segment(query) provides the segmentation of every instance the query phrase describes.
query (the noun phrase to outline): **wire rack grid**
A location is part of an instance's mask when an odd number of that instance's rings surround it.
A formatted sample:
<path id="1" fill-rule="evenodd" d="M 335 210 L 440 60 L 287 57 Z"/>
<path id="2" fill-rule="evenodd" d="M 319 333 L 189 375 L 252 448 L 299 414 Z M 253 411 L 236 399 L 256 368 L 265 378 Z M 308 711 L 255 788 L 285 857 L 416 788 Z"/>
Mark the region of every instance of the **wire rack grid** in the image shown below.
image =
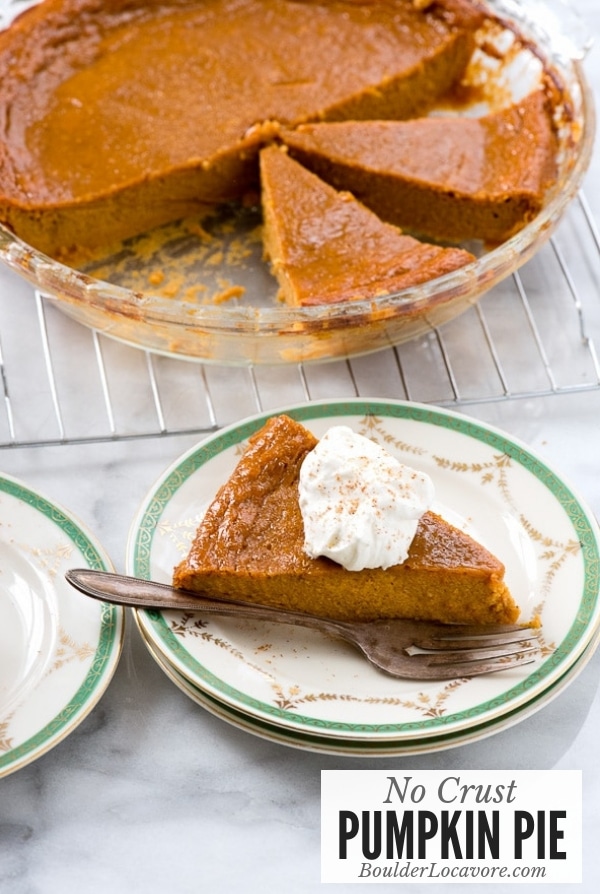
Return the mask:
<path id="1" fill-rule="evenodd" d="M 460 407 L 481 403 L 600 389 L 600 365 L 596 346 L 600 335 L 600 235 L 584 192 L 573 202 L 554 236 L 520 271 L 499 285 L 460 317 L 411 342 L 370 355 L 339 361 L 278 367 L 227 368 L 161 356 L 120 343 L 84 327 L 62 314 L 56 304 L 11 273 L 2 272 L 0 282 L 0 448 L 28 447 L 212 432 L 246 414 L 322 398 L 378 396 Z"/>

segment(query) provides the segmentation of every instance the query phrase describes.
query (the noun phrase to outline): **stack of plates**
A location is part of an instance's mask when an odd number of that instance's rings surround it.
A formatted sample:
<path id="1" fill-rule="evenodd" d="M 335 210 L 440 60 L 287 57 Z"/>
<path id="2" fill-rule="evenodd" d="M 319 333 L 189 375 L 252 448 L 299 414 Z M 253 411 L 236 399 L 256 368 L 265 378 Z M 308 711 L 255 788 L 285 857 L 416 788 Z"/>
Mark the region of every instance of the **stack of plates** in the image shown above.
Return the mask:
<path id="1" fill-rule="evenodd" d="M 123 609 L 84 598 L 64 580 L 67 568 L 79 566 L 109 571 L 110 560 L 92 536 L 64 510 L 15 479 L 0 476 L 0 777 L 19 769 L 48 751 L 74 729 L 96 704 L 110 681 L 118 663 L 123 641 Z"/>
<path id="2" fill-rule="evenodd" d="M 318 402 L 282 409 L 320 436 L 333 424 L 345 424 L 381 443 L 402 461 L 429 473 L 436 487 L 435 511 L 479 540 L 506 564 L 506 580 L 522 610 L 522 618 L 542 617 L 542 652 L 536 662 L 514 669 L 467 680 L 415 682 L 393 679 L 371 667 L 352 646 L 304 628 L 176 611 L 136 611 L 137 623 L 150 652 L 173 682 L 196 702 L 227 721 L 254 734 L 295 747 L 335 754 L 387 755 L 431 752 L 482 738 L 523 720 L 561 692 L 579 673 L 597 646 L 600 626 L 600 579 L 598 527 L 591 513 L 571 489 L 539 456 L 501 431 L 451 412 L 412 403 L 360 399 L 341 402 Z M 258 415 L 221 431 L 178 459 L 152 488 L 135 519 L 128 548 L 128 572 L 141 578 L 170 581 L 173 568 L 187 553 L 198 522 L 220 484 L 229 477 L 249 437 L 263 425 L 268 415 Z"/>

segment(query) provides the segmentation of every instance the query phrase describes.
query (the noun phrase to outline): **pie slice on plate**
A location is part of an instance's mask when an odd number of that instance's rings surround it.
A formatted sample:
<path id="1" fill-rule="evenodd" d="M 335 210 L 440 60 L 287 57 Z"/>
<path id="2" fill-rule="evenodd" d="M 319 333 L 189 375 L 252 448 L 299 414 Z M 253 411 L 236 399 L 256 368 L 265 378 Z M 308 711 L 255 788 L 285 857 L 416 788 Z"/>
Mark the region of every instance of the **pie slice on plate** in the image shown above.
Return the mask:
<path id="1" fill-rule="evenodd" d="M 421 518 L 406 561 L 384 570 L 376 567 L 352 572 L 326 557 L 311 558 L 304 549 L 303 520 L 298 497 L 299 472 L 304 459 L 318 441 L 304 426 L 285 415 L 273 417 L 254 435 L 228 481 L 220 488 L 197 530 L 189 555 L 174 570 L 173 585 L 215 597 L 252 602 L 344 620 L 363 620 L 394 617 L 464 623 L 514 623 L 520 613 L 504 581 L 504 565 L 486 549 L 433 512 L 426 512 Z"/>

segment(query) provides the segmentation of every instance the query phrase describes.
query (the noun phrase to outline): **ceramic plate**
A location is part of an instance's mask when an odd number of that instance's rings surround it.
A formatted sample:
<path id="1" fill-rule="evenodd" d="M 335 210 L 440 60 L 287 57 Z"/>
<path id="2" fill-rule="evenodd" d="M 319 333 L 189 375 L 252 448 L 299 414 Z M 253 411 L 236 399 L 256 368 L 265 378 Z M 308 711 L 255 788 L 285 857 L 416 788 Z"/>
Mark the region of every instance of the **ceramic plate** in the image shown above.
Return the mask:
<path id="1" fill-rule="evenodd" d="M 412 754 L 425 754 L 449 749 L 481 740 L 521 722 L 547 705 L 565 689 L 585 667 L 595 650 L 598 638 L 598 633 L 588 646 L 581 657 L 575 661 L 555 684 L 521 707 L 487 723 L 474 726 L 467 730 L 451 734 L 426 737 L 422 740 L 406 739 L 378 741 L 375 737 L 369 741 L 350 739 L 346 740 L 310 734 L 269 723 L 239 711 L 210 696 L 179 673 L 149 641 L 145 640 L 150 653 L 158 665 L 172 682 L 193 701 L 229 724 L 264 739 L 304 750 L 329 754 L 343 754 L 349 756 L 385 757 Z"/>
<path id="2" fill-rule="evenodd" d="M 95 705 L 103 693 L 118 663 L 123 639 L 123 609 L 84 599 L 65 582 L 65 570 L 81 563 L 85 567 L 110 570 L 110 561 L 101 548 L 68 513 L 15 479 L 0 476 L 0 777 L 13 772 L 46 752 L 70 733 Z"/>
<path id="3" fill-rule="evenodd" d="M 178 612 L 138 612 L 138 622 L 146 637 L 179 673 L 216 700 L 251 717 L 297 731 L 347 740 L 396 741 L 452 734 L 502 717 L 531 701 L 555 683 L 583 653 L 599 626 L 599 540 L 596 520 L 570 487 L 540 457 L 502 432 L 452 412 L 412 403 L 357 399 L 352 401 L 312 403 L 285 409 L 320 437 L 332 424 L 345 424 L 381 443 L 399 459 L 432 475 L 436 489 L 435 510 L 484 544 L 506 564 L 506 580 L 521 608 L 523 621 L 539 613 L 543 624 L 542 651 L 537 661 L 509 671 L 466 680 L 418 682 L 393 679 L 375 670 L 351 646 L 306 629 Z M 219 485 L 230 475 L 250 435 L 264 424 L 266 413 L 223 430 L 177 460 L 153 487 L 134 522 L 128 549 L 128 570 L 139 577 L 169 581 L 174 565 L 187 553 L 196 526 Z"/>

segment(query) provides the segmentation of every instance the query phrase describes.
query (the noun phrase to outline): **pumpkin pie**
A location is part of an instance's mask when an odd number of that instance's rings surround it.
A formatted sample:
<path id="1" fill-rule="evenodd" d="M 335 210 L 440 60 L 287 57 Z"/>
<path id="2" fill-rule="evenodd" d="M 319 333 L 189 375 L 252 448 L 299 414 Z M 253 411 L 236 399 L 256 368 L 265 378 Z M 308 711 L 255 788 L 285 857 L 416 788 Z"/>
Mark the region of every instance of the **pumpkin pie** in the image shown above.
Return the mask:
<path id="1" fill-rule="evenodd" d="M 422 283 L 464 266 L 475 259 L 471 254 L 459 248 L 447 248 L 421 242 L 382 220 L 347 192 L 339 192 L 304 167 L 277 146 L 269 146 L 260 152 L 261 191 L 263 214 L 263 245 L 273 273 L 278 280 L 283 301 L 294 306 L 323 305 L 375 297 L 397 292 L 404 288 Z"/>
<path id="2" fill-rule="evenodd" d="M 272 417 L 252 438 L 228 481 L 222 485 L 199 525 L 188 556 L 174 569 L 173 585 L 210 596 L 259 603 L 336 619 L 361 620 L 395 617 L 466 623 L 514 623 L 520 612 L 504 582 L 504 565 L 479 543 L 432 512 L 423 514 L 405 562 L 390 568 L 351 571 L 325 557 L 312 558 L 304 551 L 304 530 L 298 495 L 299 470 L 306 455 L 317 443 L 315 437 L 299 423 L 285 415 Z"/>
<path id="3" fill-rule="evenodd" d="M 55 257 L 71 260 L 149 228 L 240 197 L 256 186 L 258 150 L 281 125 L 290 127 L 313 120 L 415 117 L 424 111 L 462 75 L 475 45 L 475 31 L 482 16 L 476 5 L 463 0 L 440 0 L 425 4 L 404 0 L 114 0 L 45 0 L 21 14 L 0 36 L 0 220 L 31 245 Z"/>
<path id="4" fill-rule="evenodd" d="M 491 243 L 506 240 L 540 212 L 546 192 L 556 177 L 557 140 L 550 106 L 544 90 L 536 90 L 520 101 L 498 112 L 480 117 L 458 116 L 421 117 L 408 121 L 373 121 L 305 124 L 282 136 L 292 156 L 338 189 L 348 190 L 385 220 L 433 238 L 455 241 L 478 239 Z"/>

